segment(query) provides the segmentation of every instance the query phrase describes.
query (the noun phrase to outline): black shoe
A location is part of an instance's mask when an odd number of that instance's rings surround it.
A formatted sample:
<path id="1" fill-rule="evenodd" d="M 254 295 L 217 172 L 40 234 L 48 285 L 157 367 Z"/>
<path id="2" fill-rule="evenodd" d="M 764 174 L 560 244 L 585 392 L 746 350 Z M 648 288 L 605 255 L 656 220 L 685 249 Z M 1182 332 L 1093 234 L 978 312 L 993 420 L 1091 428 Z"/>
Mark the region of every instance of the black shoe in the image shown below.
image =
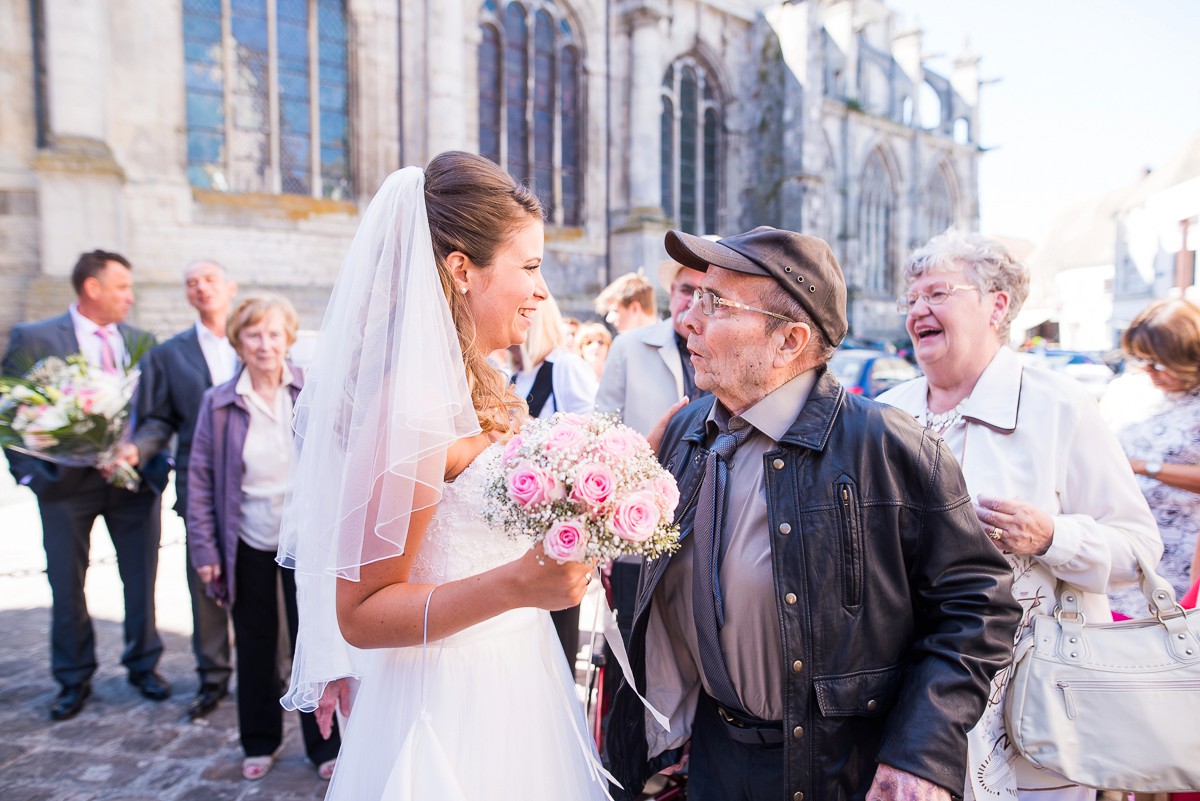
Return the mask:
<path id="1" fill-rule="evenodd" d="M 196 695 L 189 704 L 187 713 L 189 720 L 195 720 L 204 717 L 216 708 L 220 700 L 228 694 L 225 685 L 213 683 L 204 683 L 200 687 Z"/>
<path id="2" fill-rule="evenodd" d="M 136 673 L 131 673 L 128 680 L 130 684 L 138 688 L 143 696 L 154 701 L 163 701 L 170 697 L 171 691 L 169 683 L 159 674 L 153 670 Z"/>
<path id="3" fill-rule="evenodd" d="M 83 709 L 85 702 L 91 694 L 91 683 L 86 681 L 79 684 L 63 686 L 55 701 L 50 708 L 50 716 L 52 720 L 63 721 L 74 717 Z"/>

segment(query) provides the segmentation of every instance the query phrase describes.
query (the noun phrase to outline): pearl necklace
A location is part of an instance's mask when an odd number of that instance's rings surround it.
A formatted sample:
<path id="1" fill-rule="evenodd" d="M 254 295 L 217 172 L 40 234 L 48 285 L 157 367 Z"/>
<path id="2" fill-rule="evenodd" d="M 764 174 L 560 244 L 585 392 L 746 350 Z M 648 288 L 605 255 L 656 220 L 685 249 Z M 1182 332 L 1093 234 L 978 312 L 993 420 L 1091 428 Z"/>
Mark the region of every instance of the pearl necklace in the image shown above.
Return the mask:
<path id="1" fill-rule="evenodd" d="M 940 433 L 960 422 L 963 417 L 962 408 L 970 396 L 959 401 L 954 407 L 946 411 L 938 413 L 932 413 L 928 407 L 928 400 L 923 416 L 923 422 L 925 427 Z"/>

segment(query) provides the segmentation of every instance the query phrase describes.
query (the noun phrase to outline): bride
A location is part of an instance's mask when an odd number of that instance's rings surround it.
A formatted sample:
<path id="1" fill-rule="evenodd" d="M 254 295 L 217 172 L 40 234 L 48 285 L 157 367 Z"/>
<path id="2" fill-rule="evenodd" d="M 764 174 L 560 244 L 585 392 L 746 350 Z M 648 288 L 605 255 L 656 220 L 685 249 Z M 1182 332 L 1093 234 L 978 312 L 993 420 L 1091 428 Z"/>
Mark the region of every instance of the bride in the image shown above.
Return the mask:
<path id="1" fill-rule="evenodd" d="M 591 575 L 592 564 L 559 564 L 485 524 L 479 513 L 488 473 L 526 411 L 486 359 L 488 352 L 525 341 L 532 313 L 549 294 L 540 270 L 543 251 L 542 210 L 536 198 L 490 161 L 468 153 L 446 152 L 433 159 L 425 170 L 406 168 L 390 175 L 368 207 L 335 285 L 295 417 L 299 452 L 293 493 L 285 517 L 279 562 L 297 569 L 301 630 L 285 707 L 313 710 L 329 719 L 336 700 L 346 709 L 354 685 L 353 709 L 327 799 L 598 799 L 607 797 L 607 785 L 548 612 L 579 604 Z"/>

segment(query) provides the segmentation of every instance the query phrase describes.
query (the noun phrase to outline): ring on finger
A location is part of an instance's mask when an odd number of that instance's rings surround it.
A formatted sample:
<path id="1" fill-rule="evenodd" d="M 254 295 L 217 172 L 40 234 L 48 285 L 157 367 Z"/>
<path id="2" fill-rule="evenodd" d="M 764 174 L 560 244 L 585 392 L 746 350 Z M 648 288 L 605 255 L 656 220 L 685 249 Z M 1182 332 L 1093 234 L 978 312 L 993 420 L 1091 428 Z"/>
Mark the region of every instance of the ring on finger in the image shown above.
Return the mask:
<path id="1" fill-rule="evenodd" d="M 988 536 L 995 541 L 999 541 L 1004 533 L 1002 529 L 998 527 L 994 527 L 988 532 Z"/>

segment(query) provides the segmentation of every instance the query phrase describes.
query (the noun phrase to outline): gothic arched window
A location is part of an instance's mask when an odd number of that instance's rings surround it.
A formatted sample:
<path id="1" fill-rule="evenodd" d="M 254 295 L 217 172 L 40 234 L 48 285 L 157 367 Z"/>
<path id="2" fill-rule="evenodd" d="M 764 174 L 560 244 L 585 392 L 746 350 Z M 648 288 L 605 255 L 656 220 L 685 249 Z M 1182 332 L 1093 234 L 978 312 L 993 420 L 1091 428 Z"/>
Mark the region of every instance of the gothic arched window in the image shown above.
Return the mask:
<path id="1" fill-rule="evenodd" d="M 344 0 L 240 0 L 229 4 L 218 0 L 185 0 L 183 7 L 188 174 L 192 186 L 219 191 L 303 195 L 341 199 L 349 196 L 348 92 L 347 37 Z"/>
<path id="2" fill-rule="evenodd" d="M 481 12 L 481 38 L 478 51 L 480 153 L 505 167 L 514 178 L 528 184 L 544 204 L 550 222 L 560 225 L 580 225 L 581 216 L 581 117 L 582 111 L 581 58 L 570 24 L 563 13 L 552 0 L 501 1 L 485 0 Z"/>
<path id="3" fill-rule="evenodd" d="M 715 85 L 705 68 L 694 58 L 686 55 L 667 69 L 662 86 L 661 136 L 662 200 L 664 214 L 686 232 L 698 234 L 715 233 L 718 225 L 720 181 L 721 111 Z"/>
<path id="4" fill-rule="evenodd" d="M 953 175 L 948 166 L 944 164 L 935 170 L 928 185 L 924 204 L 926 231 L 928 237 L 939 235 L 952 226 L 956 220 L 956 195 L 954 188 Z"/>
<path id="5" fill-rule="evenodd" d="M 897 203 L 892 181 L 880 154 L 877 150 L 868 157 L 862 176 L 858 226 L 863 285 L 865 293 L 877 296 L 894 294 L 895 278 L 895 220 Z"/>

